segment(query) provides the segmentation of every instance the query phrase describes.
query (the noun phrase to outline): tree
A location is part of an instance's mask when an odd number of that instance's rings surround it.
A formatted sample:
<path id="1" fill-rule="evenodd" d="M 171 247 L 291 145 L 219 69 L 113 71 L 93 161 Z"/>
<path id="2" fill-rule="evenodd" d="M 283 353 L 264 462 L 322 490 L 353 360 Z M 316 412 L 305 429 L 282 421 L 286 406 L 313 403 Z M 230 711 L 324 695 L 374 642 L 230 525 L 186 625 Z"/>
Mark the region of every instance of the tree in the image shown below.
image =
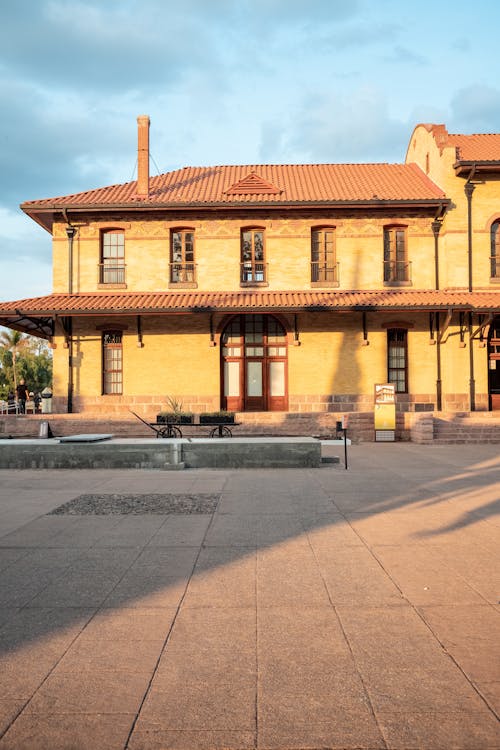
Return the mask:
<path id="1" fill-rule="evenodd" d="M 11 357 L 11 362 L 14 384 L 14 392 L 16 391 L 17 385 L 17 377 L 18 359 L 21 353 L 28 345 L 29 341 L 29 337 L 16 330 L 5 330 L 0 332 L 0 347 L 2 347 L 6 353 L 10 353 Z"/>
<path id="2" fill-rule="evenodd" d="M 19 377 L 23 378 L 31 392 L 40 392 L 52 383 L 52 353 L 46 341 L 37 337 L 22 334 L 16 331 L 0 330 L 0 398 L 6 398 L 9 391 L 15 391 Z"/>

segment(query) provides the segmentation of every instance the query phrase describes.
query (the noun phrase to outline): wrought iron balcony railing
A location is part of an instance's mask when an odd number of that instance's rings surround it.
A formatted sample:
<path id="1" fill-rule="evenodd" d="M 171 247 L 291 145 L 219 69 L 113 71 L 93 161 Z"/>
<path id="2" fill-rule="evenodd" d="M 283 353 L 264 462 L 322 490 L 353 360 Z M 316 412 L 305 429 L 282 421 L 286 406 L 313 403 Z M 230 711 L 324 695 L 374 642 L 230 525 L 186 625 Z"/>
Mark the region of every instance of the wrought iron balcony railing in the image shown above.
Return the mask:
<path id="1" fill-rule="evenodd" d="M 311 282 L 315 284 L 320 284 L 331 285 L 339 283 L 339 263 L 328 265 L 323 262 L 311 261 Z"/>
<path id="2" fill-rule="evenodd" d="M 394 261 L 384 261 L 384 282 L 389 283 L 411 283 L 411 262 L 407 261 Z"/>
<path id="3" fill-rule="evenodd" d="M 177 283 L 196 283 L 196 264 L 191 262 L 187 263 L 174 262 L 170 264 L 170 283 L 174 284 Z"/>
<path id="4" fill-rule="evenodd" d="M 101 263 L 99 266 L 99 284 L 125 284 L 125 273 L 126 267 L 124 263 Z"/>
<path id="5" fill-rule="evenodd" d="M 263 262 L 245 261 L 240 264 L 240 283 L 245 284 L 255 284 L 267 282 L 267 275 L 268 277 L 267 268 L 268 264 Z"/>

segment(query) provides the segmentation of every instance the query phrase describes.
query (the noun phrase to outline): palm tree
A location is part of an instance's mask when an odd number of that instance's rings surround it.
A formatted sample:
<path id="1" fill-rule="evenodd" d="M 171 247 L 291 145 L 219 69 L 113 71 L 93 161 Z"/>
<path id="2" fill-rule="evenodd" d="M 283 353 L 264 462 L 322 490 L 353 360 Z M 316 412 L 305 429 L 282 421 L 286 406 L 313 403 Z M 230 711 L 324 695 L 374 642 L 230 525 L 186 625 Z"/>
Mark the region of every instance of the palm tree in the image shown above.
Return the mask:
<path id="1" fill-rule="evenodd" d="M 14 384 L 14 392 L 16 392 L 17 386 L 17 380 L 16 361 L 20 351 L 26 347 L 29 344 L 30 338 L 18 331 L 12 330 L 2 330 L 0 333 L 0 347 L 10 352 L 12 356 Z"/>

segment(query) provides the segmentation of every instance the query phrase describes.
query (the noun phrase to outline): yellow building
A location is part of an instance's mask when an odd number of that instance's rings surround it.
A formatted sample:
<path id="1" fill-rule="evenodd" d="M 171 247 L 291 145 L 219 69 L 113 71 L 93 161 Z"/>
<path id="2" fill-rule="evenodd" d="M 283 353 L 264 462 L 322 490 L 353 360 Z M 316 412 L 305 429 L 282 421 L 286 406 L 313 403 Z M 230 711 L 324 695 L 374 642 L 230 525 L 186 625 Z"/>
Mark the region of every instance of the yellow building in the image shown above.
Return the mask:
<path id="1" fill-rule="evenodd" d="M 375 384 L 393 383 L 398 411 L 473 411 L 500 408 L 500 135 L 449 135 L 444 126 L 420 125 L 415 128 L 404 164 L 253 165 L 186 168 L 154 177 L 149 176 L 149 117 L 138 117 L 138 181 L 67 196 L 23 203 L 22 210 L 53 236 L 53 291 L 48 296 L 0 303 L 0 324 L 48 338 L 54 350 L 54 406 L 57 411 L 116 414 L 132 409 L 153 416 L 173 396 L 192 412 L 222 409 L 244 412 L 318 413 L 373 412 Z"/>

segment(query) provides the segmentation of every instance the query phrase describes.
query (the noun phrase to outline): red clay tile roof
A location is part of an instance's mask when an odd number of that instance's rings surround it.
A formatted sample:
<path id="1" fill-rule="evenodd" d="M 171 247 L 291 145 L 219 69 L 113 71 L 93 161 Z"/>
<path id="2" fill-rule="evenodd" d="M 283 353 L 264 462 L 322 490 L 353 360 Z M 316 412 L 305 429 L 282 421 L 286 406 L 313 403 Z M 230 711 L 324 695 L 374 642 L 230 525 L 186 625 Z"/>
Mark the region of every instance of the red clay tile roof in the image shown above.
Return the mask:
<path id="1" fill-rule="evenodd" d="M 457 151 L 457 160 L 462 161 L 500 161 L 500 134 L 476 134 L 470 135 L 450 134 L 448 138 L 448 144 L 456 147 Z"/>
<path id="2" fill-rule="evenodd" d="M 108 207 L 128 205 L 135 207 L 152 206 L 219 206 L 239 204 L 297 204 L 380 201 L 438 201 L 445 198 L 444 193 L 414 164 L 307 164 L 303 165 L 271 165 L 188 167 L 150 178 L 150 193 L 148 198 L 139 198 L 136 194 L 137 185 L 136 181 L 60 197 L 24 202 L 21 207 L 28 213 L 41 209 Z M 242 191 L 253 173 L 260 179 L 251 178 L 247 192 Z M 261 192 L 256 192 L 259 183 L 263 186 Z"/>
<path id="3" fill-rule="evenodd" d="M 85 293 L 72 295 L 64 294 L 55 294 L 39 297 L 0 303 L 0 319 L 20 313 L 24 315 L 140 313 L 226 311 L 278 309 L 284 310 L 331 309 L 345 310 L 360 309 L 413 309 L 418 310 L 459 309 L 484 311 L 498 309 L 500 305 L 500 291 L 488 290 L 469 292 L 465 290 L 387 290 L 341 291 L 259 291 L 213 292 L 191 291 L 166 292 Z"/>
<path id="4" fill-rule="evenodd" d="M 454 147 L 456 150 L 456 157 L 457 161 L 476 162 L 496 162 L 500 161 L 500 133 L 462 134 L 449 134 L 444 124 L 423 124 L 422 126 L 432 133 L 438 146 L 441 150 L 446 147 Z"/>

